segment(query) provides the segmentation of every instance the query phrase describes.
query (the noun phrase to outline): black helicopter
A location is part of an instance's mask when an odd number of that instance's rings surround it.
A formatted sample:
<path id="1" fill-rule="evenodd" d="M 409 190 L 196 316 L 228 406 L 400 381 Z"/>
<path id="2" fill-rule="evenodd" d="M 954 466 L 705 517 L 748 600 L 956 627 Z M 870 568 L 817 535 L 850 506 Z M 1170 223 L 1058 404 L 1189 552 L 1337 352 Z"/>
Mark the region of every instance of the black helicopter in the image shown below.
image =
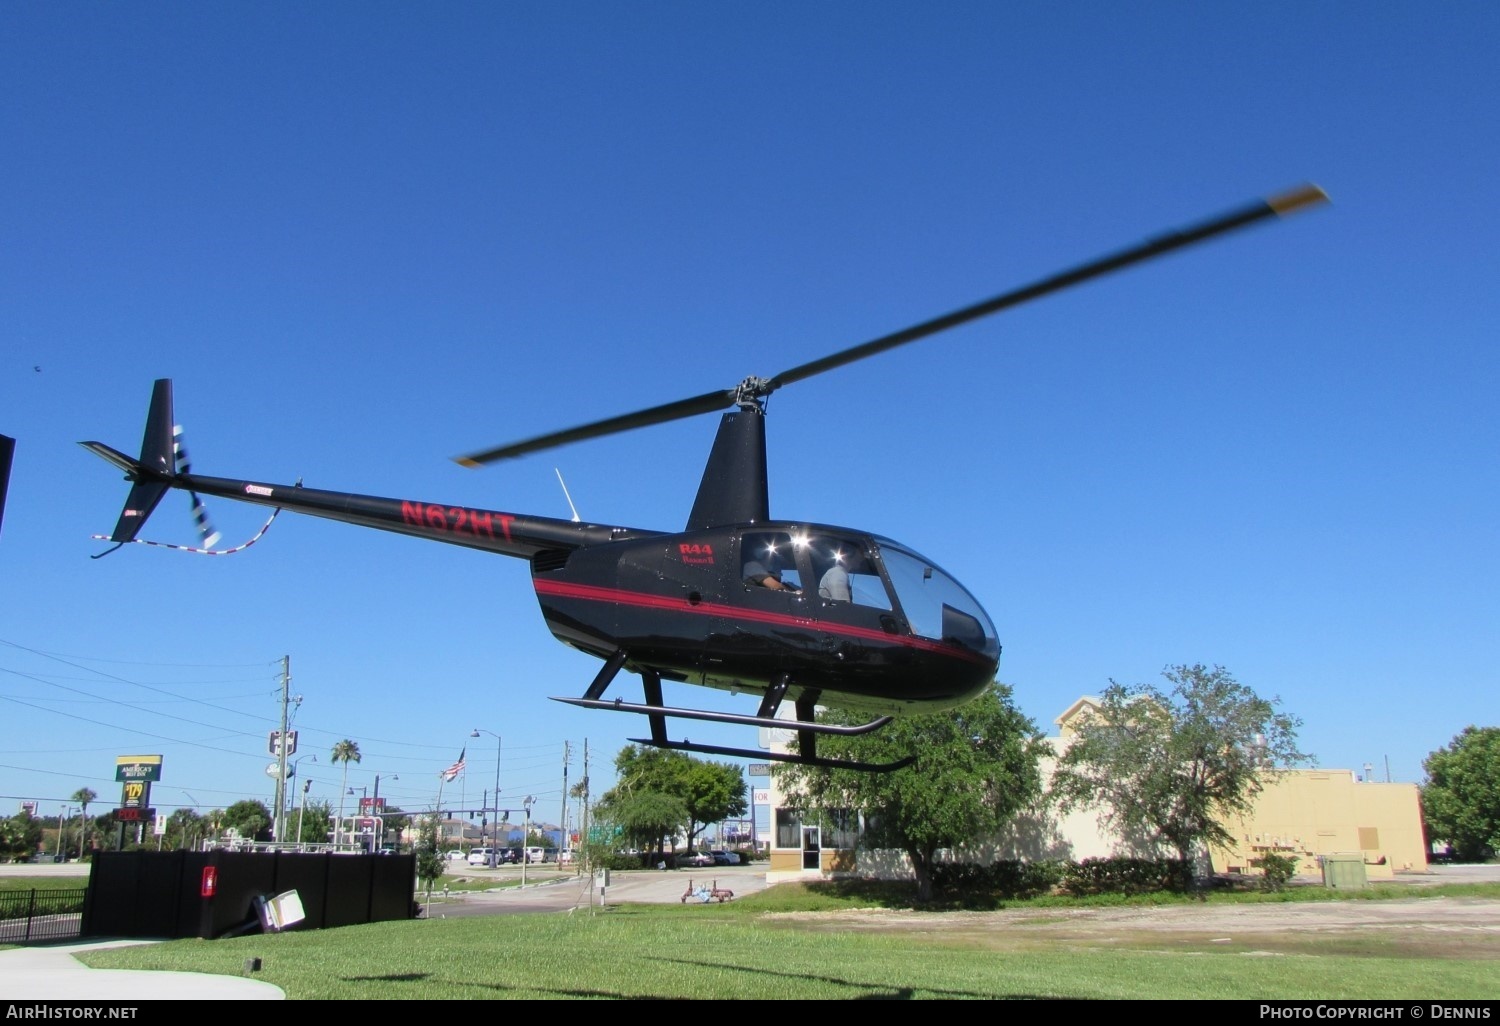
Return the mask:
<path id="1" fill-rule="evenodd" d="M 871 771 L 891 771 L 913 760 L 876 764 L 817 757 L 818 734 L 867 734 L 902 714 L 932 712 L 966 703 L 993 681 L 1001 651 L 994 625 L 979 603 L 954 577 L 903 544 L 856 529 L 770 518 L 765 443 L 765 399 L 779 388 L 1273 216 L 1327 201 L 1321 189 L 1308 185 L 1076 267 L 965 308 L 787 370 L 770 378 L 748 377 L 736 386 L 460 457 L 457 462 L 472 468 L 574 442 L 711 412 L 724 411 L 686 527 L 678 532 L 611 526 L 433 502 L 387 498 L 193 474 L 176 430 L 170 379 L 155 382 L 139 460 L 94 441 L 79 443 L 124 471 L 132 487 L 113 534 L 95 537 L 122 545 L 133 541 L 168 489 L 189 491 L 205 546 L 212 546 L 200 496 L 214 495 L 285 510 L 527 559 L 544 620 L 557 639 L 604 661 L 581 697 L 556 700 L 587 708 L 645 714 L 652 736 L 631 741 L 669 749 Z M 669 739 L 667 718 L 686 718 L 797 732 L 796 753 L 716 746 Z M 753 716 L 668 706 L 663 700 L 663 680 L 762 696 Z M 623 668 L 642 678 L 644 703 L 604 699 L 604 692 Z M 818 722 L 816 708 L 823 704 L 864 712 L 872 718 L 854 726 Z M 777 715 L 789 701 L 795 718 Z"/>

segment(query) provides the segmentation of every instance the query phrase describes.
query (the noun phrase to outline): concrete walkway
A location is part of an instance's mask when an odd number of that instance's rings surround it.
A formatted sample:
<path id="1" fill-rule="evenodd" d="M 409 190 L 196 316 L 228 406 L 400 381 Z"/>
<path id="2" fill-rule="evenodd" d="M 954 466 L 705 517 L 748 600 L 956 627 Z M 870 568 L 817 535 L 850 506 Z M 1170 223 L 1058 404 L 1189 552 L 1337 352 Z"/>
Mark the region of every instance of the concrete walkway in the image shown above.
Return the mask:
<path id="1" fill-rule="evenodd" d="M 285 993 L 277 986 L 246 977 L 185 972 L 92 969 L 73 957 L 74 952 L 152 942 L 128 940 L 106 940 L 80 943 L 22 947 L 0 952 L 0 1000 L 21 1001 L 106 1002 L 125 1005 L 135 1001 L 186 1000 L 285 1000 Z"/>

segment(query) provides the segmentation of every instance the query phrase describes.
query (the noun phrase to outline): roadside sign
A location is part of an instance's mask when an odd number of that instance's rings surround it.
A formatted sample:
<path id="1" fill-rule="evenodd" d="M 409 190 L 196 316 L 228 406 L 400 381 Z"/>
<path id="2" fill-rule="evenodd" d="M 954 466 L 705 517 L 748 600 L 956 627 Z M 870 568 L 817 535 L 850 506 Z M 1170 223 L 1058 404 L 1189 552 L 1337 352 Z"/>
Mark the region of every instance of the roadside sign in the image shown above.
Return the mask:
<path id="1" fill-rule="evenodd" d="M 161 779 L 162 755 L 128 755 L 117 757 L 116 782 L 135 781 L 157 781 Z"/>

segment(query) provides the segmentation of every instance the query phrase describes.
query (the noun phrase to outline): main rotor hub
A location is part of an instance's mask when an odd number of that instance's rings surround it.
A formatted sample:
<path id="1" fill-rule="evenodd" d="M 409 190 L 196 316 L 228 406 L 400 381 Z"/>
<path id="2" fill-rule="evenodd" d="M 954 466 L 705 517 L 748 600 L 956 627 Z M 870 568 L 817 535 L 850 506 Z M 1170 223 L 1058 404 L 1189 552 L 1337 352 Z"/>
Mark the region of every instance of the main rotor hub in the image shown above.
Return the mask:
<path id="1" fill-rule="evenodd" d="M 734 403 L 742 409 L 754 409 L 763 412 L 763 400 L 775 389 L 771 379 L 754 376 L 748 376 L 735 389 Z"/>

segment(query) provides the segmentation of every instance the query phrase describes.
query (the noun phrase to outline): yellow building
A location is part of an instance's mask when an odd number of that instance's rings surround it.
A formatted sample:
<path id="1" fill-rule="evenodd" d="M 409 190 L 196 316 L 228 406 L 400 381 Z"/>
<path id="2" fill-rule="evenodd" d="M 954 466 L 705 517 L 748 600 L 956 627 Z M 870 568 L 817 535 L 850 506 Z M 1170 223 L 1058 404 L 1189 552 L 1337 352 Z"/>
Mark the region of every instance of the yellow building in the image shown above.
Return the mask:
<path id="1" fill-rule="evenodd" d="M 1360 854 L 1369 879 L 1390 879 L 1398 872 L 1427 871 L 1426 849 L 1417 784 L 1362 782 L 1352 770 L 1282 770 L 1258 795 L 1252 815 L 1227 825 L 1236 842 L 1232 848 L 1211 853 L 1216 872 L 1248 872 L 1261 853 L 1272 852 L 1297 859 L 1299 874 L 1320 874 L 1323 858 Z"/>
<path id="2" fill-rule="evenodd" d="M 1236 841 L 1232 848 L 1211 851 L 1214 872 L 1256 872 L 1255 860 L 1267 851 L 1296 858 L 1298 875 L 1321 875 L 1326 858 L 1348 861 L 1358 856 L 1368 879 L 1388 879 L 1401 872 L 1426 872 L 1426 848 L 1417 785 L 1361 781 L 1351 769 L 1278 770 L 1264 781 L 1251 814 L 1225 826 Z M 911 875 L 903 853 L 857 849 L 857 824 L 849 817 L 820 817 L 833 822 L 832 836 L 824 836 L 824 827 L 804 820 L 797 810 L 784 808 L 773 774 L 769 796 L 772 809 L 768 880 L 851 875 L 897 878 Z M 967 857 L 1003 859 L 1082 859 L 1134 854 L 1108 826 L 1101 809 L 1081 809 L 1062 815 L 1055 813 L 1021 818 L 1008 833 Z M 1042 761 L 1043 780 L 1047 781 L 1080 722 L 1100 706 L 1097 698 L 1083 695 L 1054 720 L 1058 733 L 1046 739 L 1053 754 Z M 768 732 L 770 747 L 783 749 L 790 732 Z"/>

